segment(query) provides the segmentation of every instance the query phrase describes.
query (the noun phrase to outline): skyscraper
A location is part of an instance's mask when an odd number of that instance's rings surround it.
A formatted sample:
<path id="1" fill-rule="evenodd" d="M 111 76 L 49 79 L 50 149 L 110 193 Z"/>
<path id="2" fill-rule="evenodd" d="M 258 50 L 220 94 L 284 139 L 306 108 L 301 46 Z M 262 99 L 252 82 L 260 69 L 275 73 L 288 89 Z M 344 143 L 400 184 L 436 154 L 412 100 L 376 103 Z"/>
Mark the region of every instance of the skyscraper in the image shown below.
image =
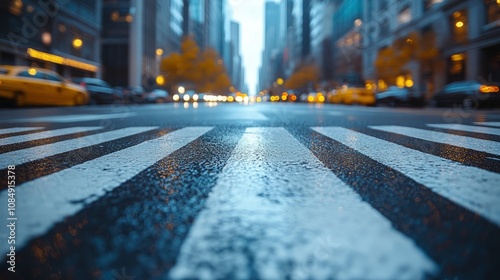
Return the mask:
<path id="1" fill-rule="evenodd" d="M 268 1 L 265 4 L 265 15 L 264 38 L 264 48 L 262 60 L 262 66 L 261 79 L 262 83 L 260 87 L 265 88 L 270 87 L 273 82 L 276 78 L 276 63 L 282 59 L 278 56 L 281 52 L 279 48 L 280 44 L 280 7 L 278 3 Z"/>
<path id="2" fill-rule="evenodd" d="M 240 52 L 240 24 L 234 21 L 231 21 L 230 36 L 230 53 L 231 61 L 229 62 L 231 65 L 231 70 L 229 74 L 234 85 L 237 89 L 241 89 L 243 83 L 241 79 L 242 67 L 242 58 Z"/>
<path id="3" fill-rule="evenodd" d="M 225 32 L 226 0 L 184 0 L 184 3 L 188 5 L 183 10 L 184 21 L 183 26 L 184 36 L 192 36 L 201 48 L 209 47 L 214 48 L 222 57 L 224 50 Z"/>

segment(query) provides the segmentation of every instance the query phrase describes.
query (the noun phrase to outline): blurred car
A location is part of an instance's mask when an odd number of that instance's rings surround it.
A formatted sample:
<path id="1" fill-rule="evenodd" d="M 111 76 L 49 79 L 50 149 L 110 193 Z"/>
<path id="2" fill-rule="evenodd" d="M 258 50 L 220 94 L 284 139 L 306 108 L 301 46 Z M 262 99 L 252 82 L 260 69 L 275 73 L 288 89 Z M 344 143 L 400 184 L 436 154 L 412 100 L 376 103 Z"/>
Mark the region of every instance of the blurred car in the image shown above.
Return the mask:
<path id="1" fill-rule="evenodd" d="M 121 104 L 122 103 L 124 102 L 124 88 L 122 87 L 113 87 L 114 95 L 117 96 L 117 97 Z"/>
<path id="2" fill-rule="evenodd" d="M 348 105 L 357 104 L 369 106 L 374 105 L 376 101 L 375 98 L 375 94 L 373 90 L 369 90 L 364 86 L 355 86 L 357 85 L 351 86 L 345 85 L 329 93 L 329 102 L 336 104 L 344 104 Z"/>
<path id="3" fill-rule="evenodd" d="M 433 104 L 438 107 L 458 105 L 466 108 L 470 108 L 482 106 L 496 106 L 500 105 L 500 91 L 498 85 L 488 85 L 482 84 L 476 81 L 462 81 L 460 82 L 454 82 L 444 86 L 442 90 L 435 95 L 432 100 Z"/>
<path id="4" fill-rule="evenodd" d="M 323 92 L 319 92 L 315 93 L 316 92 L 309 92 L 311 93 L 307 94 L 306 101 L 310 103 L 323 103 L 325 102 L 325 98 Z"/>
<path id="5" fill-rule="evenodd" d="M 188 90 L 184 92 L 186 93 L 180 94 L 179 93 L 179 97 L 180 101 L 189 102 L 197 102 L 203 100 L 203 98 L 205 95 L 206 94 L 201 95 L 201 99 L 200 96 L 200 94 L 193 90 Z M 221 101 L 223 100 L 218 100 Z"/>
<path id="6" fill-rule="evenodd" d="M 86 88 L 90 96 L 90 104 L 112 104 L 119 100 L 119 96 L 116 94 L 114 89 L 106 82 L 100 79 L 94 78 L 89 78 L 86 77 L 82 78 L 73 78 L 72 81 L 76 83 L 81 85 L 82 87 Z"/>
<path id="7" fill-rule="evenodd" d="M 410 88 L 400 88 L 396 86 L 390 86 L 386 91 L 379 93 L 375 95 L 376 99 L 376 104 L 386 104 L 393 107 L 398 105 L 415 106 L 424 106 L 424 100 L 423 96 L 418 96 L 420 95 L 415 94 L 414 90 Z"/>
<path id="8" fill-rule="evenodd" d="M 164 103 L 167 101 L 168 95 L 167 91 L 160 89 L 155 89 L 149 93 L 146 97 L 146 101 L 149 103 Z"/>
<path id="9" fill-rule="evenodd" d="M 128 103 L 141 103 L 145 102 L 147 94 L 147 92 L 143 87 L 139 86 L 134 86 L 132 87 L 128 87 L 123 90 L 123 96 L 124 100 Z"/>
<path id="10" fill-rule="evenodd" d="M 23 66 L 0 66 L 0 98 L 5 99 L 17 106 L 34 105 L 58 105 L 69 106 L 84 105 L 89 102 L 89 95 L 84 88 L 76 84 L 71 83 L 56 73 L 46 69 Z"/>

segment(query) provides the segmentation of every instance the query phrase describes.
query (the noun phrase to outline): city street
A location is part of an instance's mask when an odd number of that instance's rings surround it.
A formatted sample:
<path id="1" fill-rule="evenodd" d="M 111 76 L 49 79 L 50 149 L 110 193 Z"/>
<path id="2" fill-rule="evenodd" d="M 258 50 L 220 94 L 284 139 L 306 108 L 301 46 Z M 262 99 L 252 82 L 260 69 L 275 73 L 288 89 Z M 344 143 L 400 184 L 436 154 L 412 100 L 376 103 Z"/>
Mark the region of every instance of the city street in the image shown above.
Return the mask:
<path id="1" fill-rule="evenodd" d="M 0 200 L 3 229 L 0 233 L 1 279 L 396 279 L 497 279 L 500 275 L 500 110 L 454 108 L 401 108 L 285 103 L 179 103 L 152 105 L 115 105 L 68 107 L 0 109 Z"/>

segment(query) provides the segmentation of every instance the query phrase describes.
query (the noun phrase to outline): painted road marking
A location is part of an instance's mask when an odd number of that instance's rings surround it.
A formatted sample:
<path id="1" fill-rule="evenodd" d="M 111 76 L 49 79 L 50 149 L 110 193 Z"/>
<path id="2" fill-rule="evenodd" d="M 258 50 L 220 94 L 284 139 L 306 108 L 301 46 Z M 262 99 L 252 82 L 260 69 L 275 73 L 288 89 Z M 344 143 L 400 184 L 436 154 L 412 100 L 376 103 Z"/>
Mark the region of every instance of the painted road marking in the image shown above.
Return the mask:
<path id="1" fill-rule="evenodd" d="M 487 134 L 500 136 L 500 129 L 486 127 L 476 126 L 467 125 L 455 124 L 427 124 L 427 126 L 437 128 L 454 130 L 470 132 Z"/>
<path id="2" fill-rule="evenodd" d="M 18 165 L 43 158 L 86 147 L 118 139 L 140 133 L 152 130 L 159 127 L 130 127 L 128 128 L 120 129 L 73 139 L 67 140 L 45 145 L 37 146 L 5 153 L 0 158 L 0 169 L 5 169 L 9 165 Z"/>
<path id="3" fill-rule="evenodd" d="M 71 115 L 53 116 L 30 118 L 23 118 L 8 120 L 5 122 L 52 122 L 61 123 L 78 122 L 109 119 L 114 119 L 125 118 L 137 115 L 137 113 L 133 112 L 125 112 L 127 113 L 105 114 L 89 114 Z"/>
<path id="4" fill-rule="evenodd" d="M 211 279 L 231 278 L 236 279 L 324 279 L 328 278 L 355 279 L 370 277 L 376 279 L 418 279 L 435 272 L 436 265 L 408 238 L 393 228 L 391 223 L 330 171 L 304 146 L 283 128 L 247 128 L 206 201 L 205 209 L 198 215 L 183 245 L 175 266 L 168 277 L 175 279 L 188 279 L 192 278 Z"/>
<path id="5" fill-rule="evenodd" d="M 500 181 L 500 174 L 491 172 L 474 167 L 467 166 L 450 160 L 408 148 L 383 140 L 344 128 L 338 127 L 315 127 L 314 130 L 355 150 L 399 172 L 434 191 L 435 192 L 468 209 L 479 214 L 500 227 Z"/>
<path id="6" fill-rule="evenodd" d="M 74 127 L 51 130 L 23 135 L 9 137 L 0 139 L 0 146 L 13 144 L 43 139 L 71 134 L 84 132 L 101 129 L 103 128 L 100 126 L 92 126 L 88 127 Z"/>
<path id="7" fill-rule="evenodd" d="M 47 176 L 33 180 L 16 187 L 16 200 L 20 203 L 16 210 L 17 221 L 16 226 L 16 248 L 21 248 L 31 239 L 44 233 L 52 227 L 55 223 L 60 222 L 66 217 L 75 214 L 82 209 L 89 203 L 99 198 L 165 157 L 196 139 L 211 129 L 210 127 L 188 127 L 170 133 L 159 138 L 143 142 L 139 144 L 83 163 Z M 8 240 L 1 240 L 0 251 L 3 256 L 7 252 Z M 9 193 L 5 190 L 0 193 L 0 201 L 7 201 Z M 7 211 L 0 211 L 0 220 L 7 221 Z"/>
<path id="8" fill-rule="evenodd" d="M 44 128 L 42 127 L 17 127 L 13 128 L 8 128 L 0 129 L 0 135 L 12 133 L 22 132 L 35 130 L 42 129 Z"/>
<path id="9" fill-rule="evenodd" d="M 500 122 L 474 122 L 474 124 L 479 125 L 492 126 L 496 127 L 500 127 Z"/>
<path id="10" fill-rule="evenodd" d="M 386 126 L 369 126 L 369 128 L 373 129 L 402 135 L 415 138 L 438 143 L 456 146 L 497 155 L 500 155 L 500 143 L 493 141 L 468 137 L 433 131 L 401 126 L 393 126 L 390 125 Z"/>

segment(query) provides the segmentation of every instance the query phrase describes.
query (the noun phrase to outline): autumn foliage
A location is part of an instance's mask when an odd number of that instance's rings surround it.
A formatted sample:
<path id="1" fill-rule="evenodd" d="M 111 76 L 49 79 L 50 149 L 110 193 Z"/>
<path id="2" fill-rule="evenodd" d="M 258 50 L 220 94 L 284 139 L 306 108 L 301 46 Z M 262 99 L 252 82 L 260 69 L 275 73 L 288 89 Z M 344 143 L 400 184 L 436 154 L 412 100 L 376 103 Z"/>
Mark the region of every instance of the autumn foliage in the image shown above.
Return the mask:
<path id="1" fill-rule="evenodd" d="M 227 93 L 231 83 L 230 79 L 222 62 L 217 53 L 214 49 L 208 48 L 202 52 L 194 39 L 187 37 L 182 40 L 180 53 L 174 52 L 161 61 L 160 71 L 165 75 L 167 86 L 174 86 L 182 84 L 192 88 L 198 92 L 209 92 L 223 94 Z"/>
<path id="2" fill-rule="evenodd" d="M 285 88 L 290 89 L 304 89 L 309 86 L 313 85 L 318 82 L 320 73 L 318 67 L 313 64 L 305 64 L 296 68 L 295 70 L 285 82 Z"/>
<path id="3" fill-rule="evenodd" d="M 391 46 L 381 49 L 375 61 L 375 66 L 379 78 L 384 80 L 390 84 L 394 84 L 396 77 L 404 73 L 406 65 L 411 61 L 417 61 L 421 63 L 428 63 L 438 56 L 439 52 L 435 45 L 435 35 L 432 31 L 422 35 L 412 31 L 407 37 L 405 37 L 395 40 Z"/>

